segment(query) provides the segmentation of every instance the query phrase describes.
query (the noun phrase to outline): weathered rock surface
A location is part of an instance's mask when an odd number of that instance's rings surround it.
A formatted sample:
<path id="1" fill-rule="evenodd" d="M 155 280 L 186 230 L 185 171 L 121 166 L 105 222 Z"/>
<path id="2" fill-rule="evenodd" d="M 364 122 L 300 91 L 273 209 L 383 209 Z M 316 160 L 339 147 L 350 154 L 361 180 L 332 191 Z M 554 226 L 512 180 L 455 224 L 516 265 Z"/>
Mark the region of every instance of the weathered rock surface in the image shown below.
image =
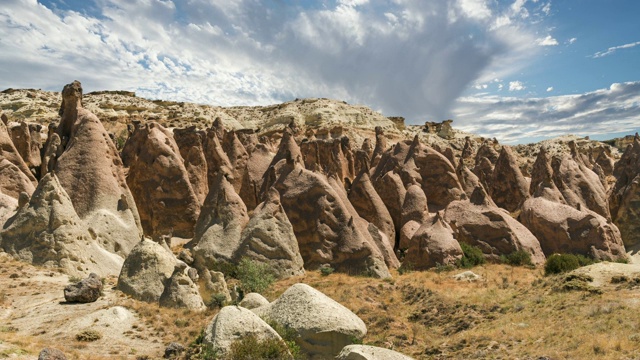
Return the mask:
<path id="1" fill-rule="evenodd" d="M 128 168 L 127 183 L 136 202 L 145 235 L 157 238 L 166 235 L 187 238 L 193 237 L 195 224 L 198 217 L 200 208 L 198 199 L 193 189 L 179 149 L 170 132 L 160 125 L 154 122 L 143 125 L 138 125 L 123 147 L 122 158 L 124 166 Z"/>
<path id="2" fill-rule="evenodd" d="M 31 198 L 18 209 L 17 213 L 7 220 L 0 234 L 2 238 L 1 247 L 8 253 L 24 261 L 49 267 L 60 267 L 68 274 L 74 276 L 84 276 L 91 272 L 104 276 L 117 274 L 122 266 L 123 259 L 117 255 L 107 251 L 100 242 L 93 239 L 76 213 L 69 196 L 62 186 L 54 173 L 49 173 L 41 180 Z"/>
<path id="3" fill-rule="evenodd" d="M 193 281 L 187 273 L 189 269 L 187 265 L 182 262 L 178 262 L 176 265 L 172 275 L 167 281 L 164 290 L 159 298 L 159 305 L 164 307 L 175 308 L 183 308 L 195 311 L 203 311 L 207 309 L 200 294 L 198 287 Z"/>
<path id="4" fill-rule="evenodd" d="M 374 182 L 374 187 L 376 191 L 389 211 L 392 220 L 394 224 L 396 233 L 398 233 L 402 227 L 402 209 L 406 194 L 406 190 L 399 175 L 391 171 L 389 171 L 380 177 L 378 180 Z M 397 240 L 395 246 L 397 249 L 398 244 Z M 395 238 L 399 238 L 397 234 Z"/>
<path id="5" fill-rule="evenodd" d="M 39 131 L 40 125 L 36 124 L 29 124 L 25 121 L 10 126 L 10 133 L 12 141 L 23 160 L 29 169 L 33 169 L 38 168 L 41 164 L 41 159 L 40 148 L 42 147 L 40 135 Z"/>
<path id="6" fill-rule="evenodd" d="M 118 280 L 117 288 L 121 291 L 141 301 L 154 302 L 158 301 L 163 292 L 168 279 L 172 276 L 177 261 L 172 253 L 156 242 L 146 239 L 142 239 L 132 250 L 124 262 Z"/>
<path id="7" fill-rule="evenodd" d="M 456 261 L 460 259 L 463 253 L 459 243 L 455 240 L 453 231 L 449 225 L 443 220 L 443 214 L 440 212 L 426 221 L 420 228 L 416 230 L 413 236 L 409 241 L 407 252 L 404 259 L 404 263 L 410 264 L 413 269 L 426 269 L 434 267 L 438 265 L 455 265 Z"/>
<path id="8" fill-rule="evenodd" d="M 37 183 L 37 181 L 22 157 L 16 148 L 12 140 L 8 127 L 2 122 L 0 122 L 0 161 L 6 160 L 17 168 L 32 185 L 32 191 L 28 193 L 31 194 Z"/>
<path id="9" fill-rule="evenodd" d="M 330 358 L 335 357 L 344 347 L 353 343 L 354 339 L 362 339 L 366 334 L 367 330 L 364 322 L 348 309 L 317 290 L 305 284 L 295 284 L 285 291 L 280 297 L 270 304 L 253 310 L 259 316 L 295 330 L 300 337 L 295 340 L 308 357 Z"/>
<path id="10" fill-rule="evenodd" d="M 195 126 L 183 129 L 174 129 L 173 134 L 174 138 L 184 162 L 184 166 L 188 174 L 190 184 L 198 200 L 198 203 L 201 207 L 209 191 L 207 173 L 207 162 L 204 153 L 204 141 L 206 134 L 205 132 L 196 130 Z"/>
<path id="11" fill-rule="evenodd" d="M 381 231 L 385 234 L 392 244 L 395 244 L 396 234 L 394 223 L 389 211 L 375 189 L 370 179 L 369 173 L 363 170 L 356 178 L 353 183 L 348 195 L 349 200 L 359 215 L 364 219 L 372 223 Z"/>
<path id="12" fill-rule="evenodd" d="M 250 293 L 245 295 L 238 305 L 247 309 L 254 309 L 259 307 L 264 306 L 269 304 L 269 301 L 261 295 L 257 293 Z"/>
<path id="13" fill-rule="evenodd" d="M 489 192 L 493 200 L 498 206 L 507 210 L 510 212 L 514 212 L 518 210 L 529 196 L 529 185 L 522 174 L 512 150 L 507 146 L 503 146 L 502 150 L 496 164 L 492 175 L 492 179 L 490 185 Z"/>
<path id="14" fill-rule="evenodd" d="M 617 179 L 615 184 L 611 191 L 609 199 L 611 214 L 614 222 L 618 226 L 623 240 L 626 245 L 634 245 L 640 243 L 640 139 L 637 135 L 632 144 L 628 146 L 618 163 L 616 163 L 614 174 Z"/>
<path id="15" fill-rule="evenodd" d="M 232 184 L 228 181 L 226 176 L 220 173 L 210 191 L 201 210 L 196 226 L 194 239 L 186 246 L 192 249 L 195 261 L 194 265 L 200 271 L 204 269 L 213 269 L 216 263 L 220 261 L 232 262 L 234 252 L 240 247 L 242 230 L 249 221 L 247 210 L 239 195 L 235 191 Z"/>
<path id="16" fill-rule="evenodd" d="M 215 316 L 205 329 L 203 344 L 212 346 L 218 356 L 224 357 L 230 355 L 231 344 L 240 340 L 247 336 L 254 336 L 260 340 L 271 339 L 283 341 L 276 331 L 271 328 L 268 324 L 250 310 L 236 306 L 226 306 Z"/>
<path id="17" fill-rule="evenodd" d="M 253 210 L 260 202 L 260 191 L 262 187 L 263 180 L 263 176 L 266 172 L 271 162 L 275 155 L 267 145 L 262 143 L 255 144 L 255 146 L 249 156 L 246 166 L 246 171 L 243 177 L 242 187 L 239 195 L 249 210 Z"/>
<path id="18" fill-rule="evenodd" d="M 103 287 L 102 281 L 98 275 L 94 273 L 91 273 L 88 278 L 82 280 L 74 284 L 67 285 L 64 290 L 64 296 L 66 301 L 68 302 L 87 303 L 96 301 L 101 295 Z"/>
<path id="19" fill-rule="evenodd" d="M 284 278 L 304 274 L 304 266 L 293 228 L 280 202 L 280 195 L 274 187 L 267 192 L 265 200 L 255 209 L 241 235 L 241 239 L 238 247 L 232 255 L 236 263 L 245 257 L 255 261 L 267 264 L 275 273 L 278 278 Z"/>
<path id="20" fill-rule="evenodd" d="M 463 242 L 480 248 L 484 254 L 494 258 L 521 250 L 531 253 L 531 259 L 534 264 L 542 264 L 546 260 L 537 238 L 524 226 L 510 216 L 508 212 L 495 206 L 488 197 L 482 188 L 478 187 L 472 196 L 470 201 L 454 201 L 446 209 L 444 219 L 452 228 L 458 242 Z"/>
<path id="21" fill-rule="evenodd" d="M 536 237 L 539 241 L 543 251 L 547 256 L 556 253 L 572 253 L 586 255 L 601 260 L 617 260 L 626 258 L 625 249 L 618 228 L 600 215 L 587 209 L 581 211 L 567 205 L 552 202 L 542 198 L 533 198 L 526 201 L 519 218 L 522 222 Z"/>
<path id="22" fill-rule="evenodd" d="M 61 140 L 60 149 L 64 150 L 55 161 L 55 171 L 62 186 L 69 195 L 78 216 L 89 228 L 92 238 L 109 251 L 125 257 L 139 240 L 142 232 L 136 204 L 126 182 L 122 162 L 114 145 L 99 119 L 89 111 L 82 107 L 82 88 L 80 83 L 76 81 L 64 87 L 60 123 L 56 131 Z"/>
<path id="23" fill-rule="evenodd" d="M 67 359 L 63 352 L 57 349 L 53 348 L 45 348 L 39 353 L 38 360 L 67 360 Z"/>
<path id="24" fill-rule="evenodd" d="M 366 345 L 348 345 L 343 348 L 336 358 L 338 360 L 412 360 L 412 358 L 395 351 L 378 347 Z"/>

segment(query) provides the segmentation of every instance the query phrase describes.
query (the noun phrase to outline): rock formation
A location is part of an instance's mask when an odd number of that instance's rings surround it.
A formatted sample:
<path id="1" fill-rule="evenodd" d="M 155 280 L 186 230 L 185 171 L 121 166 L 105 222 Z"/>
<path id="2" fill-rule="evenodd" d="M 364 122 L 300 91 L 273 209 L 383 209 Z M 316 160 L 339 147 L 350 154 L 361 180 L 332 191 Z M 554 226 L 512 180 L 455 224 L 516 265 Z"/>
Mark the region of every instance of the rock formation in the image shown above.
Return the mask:
<path id="1" fill-rule="evenodd" d="M 512 212 L 516 212 L 522 205 L 529 196 L 529 185 L 521 172 L 515 157 L 511 149 L 507 146 L 503 146 L 502 150 L 494 168 L 490 185 L 489 192 L 494 202 L 500 207 Z"/>
<path id="2" fill-rule="evenodd" d="M 628 146 L 623 155 L 615 167 L 614 174 L 617 180 L 612 190 L 609 198 L 611 213 L 613 220 L 620 230 L 623 241 L 627 245 L 634 245 L 640 243 L 640 138 L 636 135 L 633 144 Z"/>
<path id="3" fill-rule="evenodd" d="M 364 219 L 375 225 L 380 231 L 384 233 L 391 242 L 395 245 L 396 233 L 394 223 L 389 211 L 375 189 L 371 181 L 367 170 L 363 170 L 355 179 L 348 194 L 348 198 L 351 203 L 359 215 Z"/>
<path id="4" fill-rule="evenodd" d="M 395 351 L 389 349 L 366 345 L 348 345 L 343 348 L 336 358 L 338 360 L 412 360 L 412 358 Z"/>
<path id="5" fill-rule="evenodd" d="M 354 340 L 361 339 L 366 335 L 367 329 L 362 320 L 345 307 L 308 285 L 299 283 L 288 288 L 280 297 L 270 304 L 252 310 L 263 319 L 269 319 L 280 325 L 295 330 L 299 336 L 296 340 L 302 352 L 310 358 L 318 357 L 323 358 L 334 358 L 346 346 L 352 344 Z"/>
<path id="6" fill-rule="evenodd" d="M 193 238 L 195 223 L 198 217 L 200 208 L 198 199 L 193 189 L 179 149 L 170 132 L 156 122 L 151 122 L 146 125 L 138 125 L 123 147 L 122 158 L 124 166 L 128 168 L 127 183 L 135 199 L 143 229 L 145 234 L 154 238 L 159 238 L 164 235 L 175 236 L 185 238 Z"/>
<path id="7" fill-rule="evenodd" d="M 203 311 L 207 309 L 200 294 L 197 286 L 186 272 L 189 270 L 187 265 L 182 262 L 178 262 L 176 265 L 172 275 L 168 280 L 162 293 L 159 298 L 159 305 L 164 307 L 175 308 L 183 308 L 195 311 Z"/>
<path id="8" fill-rule="evenodd" d="M 436 215 L 429 219 L 417 229 L 409 241 L 406 254 L 403 261 L 414 269 L 426 269 L 434 267 L 438 265 L 455 265 L 456 261 L 462 257 L 462 250 L 459 244 L 454 237 L 454 233 L 450 226 L 444 221 L 442 212 L 438 212 Z"/>
<path id="9" fill-rule="evenodd" d="M 199 206 L 202 206 L 209 191 L 207 173 L 207 164 L 204 152 L 204 139 L 206 135 L 204 131 L 197 131 L 194 126 L 183 129 L 174 129 L 173 134 L 174 138 L 184 162 L 184 166 L 188 174 L 190 184 L 198 200 Z"/>
<path id="10" fill-rule="evenodd" d="M 149 302 L 154 302 L 158 301 L 164 290 L 168 280 L 172 275 L 177 262 L 172 253 L 156 242 L 146 239 L 142 239 L 132 250 L 129 255 L 125 260 L 118 279 L 117 288 L 121 291 L 139 300 Z"/>
<path id="11" fill-rule="evenodd" d="M 293 229 L 280 202 L 280 194 L 272 187 L 267 193 L 265 200 L 255 209 L 241 235 L 241 239 L 238 247 L 233 254 L 234 262 L 237 263 L 245 257 L 255 261 L 268 264 L 269 268 L 273 270 L 278 278 L 284 278 L 304 274 L 304 265 Z"/>
<path id="12" fill-rule="evenodd" d="M 102 243 L 93 239 L 86 227 L 76 213 L 70 198 L 54 173 L 49 173 L 42 179 L 28 202 L 19 207 L 17 213 L 7 220 L 0 234 L 2 238 L 2 248 L 10 254 L 28 262 L 49 267 L 58 267 L 71 276 L 84 276 L 90 272 L 94 272 L 102 276 L 117 274 L 122 266 L 123 259 L 104 248 Z"/>
<path id="13" fill-rule="evenodd" d="M 74 284 L 71 284 L 64 288 L 64 293 L 65 301 L 68 302 L 87 303 L 94 302 L 101 296 L 103 288 L 102 281 L 98 275 L 92 272 L 88 277 Z"/>
<path id="14" fill-rule="evenodd" d="M 255 146 L 248 159 L 246 166 L 246 171 L 243 177 L 243 181 L 240 193 L 240 196 L 247 207 L 247 209 L 252 210 L 260 203 L 260 191 L 262 187 L 263 177 L 275 155 L 271 150 L 270 147 L 262 143 L 255 144 Z"/>
<path id="15" fill-rule="evenodd" d="M 399 249 L 408 249 L 410 241 L 416 231 L 429 216 L 427 198 L 420 185 L 414 184 L 408 187 L 402 209 L 402 217 L 399 244 Z"/>
<path id="16" fill-rule="evenodd" d="M 269 301 L 261 295 L 257 293 L 250 293 L 245 295 L 238 305 L 247 309 L 254 309 L 259 307 L 264 306 L 269 304 Z"/>
<path id="17" fill-rule="evenodd" d="M 3 122 L 0 125 L 0 191 L 5 194 L 17 199 L 21 191 L 31 195 L 35 189 L 37 182 L 35 178 L 22 158 L 13 143 L 7 127 Z"/>
<path id="18" fill-rule="evenodd" d="M 121 160 L 114 145 L 99 119 L 89 111 L 82 107 L 82 88 L 80 83 L 76 81 L 65 86 L 62 93 L 61 120 L 56 132 L 61 141 L 58 153 L 61 153 L 55 162 L 55 171 L 62 186 L 70 197 L 76 212 L 89 229 L 91 236 L 107 250 L 125 257 L 140 239 L 142 231 L 135 202 L 127 185 Z"/>
<path id="19" fill-rule="evenodd" d="M 506 255 L 518 251 L 525 251 L 531 254 L 531 259 L 534 264 L 542 264 L 546 260 L 537 238 L 524 226 L 510 216 L 508 212 L 495 206 L 482 187 L 477 187 L 469 201 L 464 200 L 452 202 L 446 209 L 444 217 L 445 221 L 451 225 L 457 240 L 480 248 L 484 254 L 496 259 L 501 255 Z"/>
<path id="20" fill-rule="evenodd" d="M 596 259 L 613 261 L 626 258 L 625 249 L 618 228 L 600 215 L 587 209 L 579 210 L 567 205 L 552 202 L 543 198 L 533 198 L 526 201 L 520 216 L 521 222 L 536 236 L 546 256 L 556 253 L 572 253 L 586 255 Z"/>

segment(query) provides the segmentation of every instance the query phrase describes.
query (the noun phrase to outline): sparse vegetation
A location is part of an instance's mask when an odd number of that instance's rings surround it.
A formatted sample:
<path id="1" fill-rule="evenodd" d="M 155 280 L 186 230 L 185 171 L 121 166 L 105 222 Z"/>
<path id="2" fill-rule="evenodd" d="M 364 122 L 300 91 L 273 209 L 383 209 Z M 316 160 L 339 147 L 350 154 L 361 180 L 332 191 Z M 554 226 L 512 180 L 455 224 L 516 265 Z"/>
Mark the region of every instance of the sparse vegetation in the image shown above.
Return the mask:
<path id="1" fill-rule="evenodd" d="M 227 299 L 225 294 L 219 293 L 218 294 L 214 294 L 208 304 L 207 304 L 209 308 L 214 309 L 219 309 L 225 306 L 227 302 Z"/>
<path id="2" fill-rule="evenodd" d="M 335 269 L 328 265 L 324 266 L 321 266 L 320 269 L 319 269 L 322 276 L 327 276 L 333 273 L 334 273 Z"/>
<path id="3" fill-rule="evenodd" d="M 468 269 L 476 266 L 484 264 L 486 261 L 483 254 L 481 249 L 475 246 L 474 246 L 461 242 L 460 243 L 463 253 L 462 258 L 457 262 L 457 266 L 459 267 Z"/>
<path id="4" fill-rule="evenodd" d="M 267 322 L 281 337 L 284 341 L 287 346 L 289 351 L 295 360 L 304 359 L 304 357 L 299 346 L 296 341 L 298 337 L 298 333 L 293 329 L 279 324 L 273 321 L 267 320 Z"/>
<path id="5" fill-rule="evenodd" d="M 240 282 L 240 288 L 245 294 L 252 292 L 263 293 L 267 288 L 273 284 L 276 279 L 272 269 L 266 264 L 254 261 L 247 258 L 242 258 L 237 267 L 236 277 Z"/>
<path id="6" fill-rule="evenodd" d="M 102 334 L 96 330 L 92 329 L 87 329 L 75 335 L 76 340 L 84 342 L 91 342 L 96 341 L 102 338 Z"/>
<path id="7" fill-rule="evenodd" d="M 518 250 L 507 255 L 502 255 L 500 259 L 502 263 L 514 266 L 533 266 L 530 253 L 526 251 L 522 250 Z"/>
<path id="8" fill-rule="evenodd" d="M 566 254 L 554 254 L 547 258 L 545 265 L 545 274 L 550 275 L 563 273 L 574 270 L 580 267 L 589 265 L 594 263 L 593 260 L 582 255 Z"/>
<path id="9" fill-rule="evenodd" d="M 234 359 L 290 359 L 292 358 L 288 351 L 288 347 L 277 339 L 259 339 L 254 335 L 249 335 L 231 344 L 229 358 Z"/>

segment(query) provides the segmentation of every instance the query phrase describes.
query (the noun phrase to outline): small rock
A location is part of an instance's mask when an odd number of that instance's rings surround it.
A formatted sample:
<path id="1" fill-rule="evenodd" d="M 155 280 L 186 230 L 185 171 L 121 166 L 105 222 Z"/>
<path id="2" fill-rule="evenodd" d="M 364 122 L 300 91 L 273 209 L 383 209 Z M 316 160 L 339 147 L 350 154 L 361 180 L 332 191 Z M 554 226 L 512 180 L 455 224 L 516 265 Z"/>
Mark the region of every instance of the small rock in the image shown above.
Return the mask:
<path id="1" fill-rule="evenodd" d="M 40 353 L 38 357 L 38 360 L 67 360 L 66 356 L 59 350 L 58 349 L 50 348 L 44 348 Z"/>
<path id="2" fill-rule="evenodd" d="M 464 280 L 466 281 L 473 282 L 478 280 L 482 278 L 481 277 L 471 271 L 466 271 L 464 272 L 453 276 L 456 280 L 460 281 Z"/>
<path id="3" fill-rule="evenodd" d="M 343 360 L 411 360 L 412 358 L 395 351 L 383 348 L 365 345 L 349 345 L 344 347 L 336 359 Z"/>
<path id="4" fill-rule="evenodd" d="M 257 308 L 264 305 L 268 305 L 269 301 L 261 295 L 257 293 L 250 293 L 246 295 L 245 295 L 238 305 L 247 309 L 252 309 Z"/>
<path id="5" fill-rule="evenodd" d="M 101 295 L 103 287 L 102 281 L 98 275 L 94 273 L 91 273 L 88 278 L 82 280 L 75 284 L 68 285 L 64 290 L 65 301 L 70 302 L 87 303 L 96 301 Z"/>
<path id="6" fill-rule="evenodd" d="M 174 342 L 172 342 L 167 346 L 165 350 L 164 357 L 166 359 L 174 358 L 181 354 L 185 349 L 185 348 L 182 344 Z"/>

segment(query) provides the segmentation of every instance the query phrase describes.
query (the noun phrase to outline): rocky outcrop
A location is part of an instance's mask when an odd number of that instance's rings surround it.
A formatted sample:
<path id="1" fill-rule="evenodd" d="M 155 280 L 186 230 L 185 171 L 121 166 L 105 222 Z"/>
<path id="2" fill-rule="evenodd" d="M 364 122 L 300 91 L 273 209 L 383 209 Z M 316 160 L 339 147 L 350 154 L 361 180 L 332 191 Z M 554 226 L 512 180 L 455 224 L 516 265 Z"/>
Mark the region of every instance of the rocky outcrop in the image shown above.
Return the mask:
<path id="1" fill-rule="evenodd" d="M 203 206 L 196 225 L 194 239 L 186 246 L 191 249 L 195 260 L 194 265 L 200 272 L 204 269 L 213 269 L 218 262 L 232 262 L 234 253 L 240 246 L 242 230 L 249 221 L 246 207 L 225 175 L 221 174 L 216 175 L 217 179 L 211 189 Z"/>
<path id="2" fill-rule="evenodd" d="M 0 192 L 17 200 L 22 192 L 28 195 L 30 195 L 35 191 L 35 187 L 28 177 L 15 165 L 5 158 L 0 159 Z"/>
<path id="3" fill-rule="evenodd" d="M 97 274 L 91 273 L 88 277 L 74 284 L 71 284 L 64 288 L 64 293 L 65 301 L 72 303 L 87 303 L 94 302 L 102 295 L 103 285 L 101 279 Z"/>
<path id="4" fill-rule="evenodd" d="M 410 241 L 414 234 L 426 219 L 429 215 L 428 209 L 427 198 L 420 185 L 414 184 L 408 187 L 402 209 L 402 225 L 399 238 L 399 249 L 408 249 Z"/>
<path id="5" fill-rule="evenodd" d="M 248 159 L 246 166 L 246 171 L 244 175 L 241 190 L 239 195 L 249 210 L 253 210 L 260 202 L 260 191 L 262 187 L 263 180 L 263 176 L 266 172 L 275 154 L 271 151 L 270 147 L 262 143 L 255 144 L 255 146 Z"/>
<path id="6" fill-rule="evenodd" d="M 69 195 L 77 214 L 89 229 L 91 236 L 107 250 L 125 257 L 140 239 L 142 231 L 135 202 L 127 185 L 122 162 L 114 145 L 99 119 L 89 111 L 82 107 L 82 88 L 80 83 L 76 81 L 65 86 L 62 93 L 61 120 L 56 132 L 61 141 L 59 150 L 60 156 L 56 159 L 54 168 L 62 186 Z"/>
<path id="7" fill-rule="evenodd" d="M 470 201 L 454 201 L 446 209 L 444 218 L 454 231 L 454 235 L 458 242 L 463 242 L 480 248 L 486 256 L 496 259 L 501 255 L 506 255 L 518 251 L 525 251 L 529 253 L 534 264 L 542 264 L 546 260 L 537 238 L 525 227 L 510 216 L 508 212 L 495 206 L 482 188 L 478 187 L 471 196 Z"/>
<path id="8" fill-rule="evenodd" d="M 245 295 L 238 305 L 247 309 L 254 309 L 259 307 L 264 306 L 269 304 L 269 301 L 261 295 L 257 293 L 250 293 Z"/>
<path id="9" fill-rule="evenodd" d="M 558 189 L 553 179 L 553 170 L 551 166 L 551 161 L 548 155 L 545 147 L 542 147 L 539 152 L 532 169 L 530 189 L 530 194 L 536 198 L 544 198 L 550 201 L 565 204 L 565 201 L 563 196 Z"/>
<path id="10" fill-rule="evenodd" d="M 267 192 L 265 200 L 255 209 L 241 235 L 241 239 L 238 248 L 234 251 L 233 256 L 235 264 L 245 257 L 258 262 L 268 264 L 269 268 L 273 270 L 278 278 L 284 278 L 304 274 L 303 261 L 293 229 L 280 202 L 280 194 L 273 188 Z"/>
<path id="11" fill-rule="evenodd" d="M 381 232 L 385 234 L 390 241 L 395 245 L 396 233 L 394 223 L 389 211 L 375 189 L 370 179 L 369 173 L 365 170 L 357 176 L 352 185 L 348 195 L 349 200 L 359 215 L 364 219 L 375 225 Z"/>
<path id="12" fill-rule="evenodd" d="M 10 126 L 10 131 L 11 139 L 17 151 L 29 169 L 35 169 L 40 167 L 41 163 L 41 157 L 40 150 L 42 146 L 40 134 L 39 129 L 40 131 L 41 126 L 37 124 L 29 124 L 25 121 Z"/>
<path id="13" fill-rule="evenodd" d="M 67 274 L 74 276 L 84 276 L 91 272 L 104 276 L 117 274 L 122 266 L 123 258 L 109 252 L 104 248 L 102 243 L 92 238 L 86 227 L 76 213 L 70 198 L 54 173 L 49 173 L 41 180 L 31 198 L 19 207 L 17 213 L 7 220 L 0 234 L 2 238 L 1 244 L 4 251 L 24 261 L 48 267 L 62 268 Z"/>
<path id="14" fill-rule="evenodd" d="M 269 319 L 282 326 L 295 330 L 299 336 L 296 340 L 302 352 L 310 358 L 316 357 L 323 358 L 334 358 L 346 346 L 352 344 L 354 340 L 361 339 L 366 335 L 367 329 L 363 321 L 345 307 L 308 285 L 299 283 L 292 286 L 283 293 L 280 297 L 270 304 L 253 310 L 257 314 L 264 319 Z"/>
<path id="15" fill-rule="evenodd" d="M 512 212 L 516 212 L 522 205 L 529 196 L 529 185 L 522 174 L 512 150 L 507 146 L 503 146 L 502 150 L 495 166 L 489 186 L 489 192 L 494 202 L 500 207 Z"/>
<path id="16" fill-rule="evenodd" d="M 554 253 L 572 253 L 586 255 L 596 259 L 611 261 L 621 259 L 626 259 L 625 249 L 617 227 L 595 212 L 585 209 L 581 211 L 567 205 L 552 202 L 543 198 L 533 198 L 526 201 L 520 216 L 521 222 L 536 236 L 545 254 L 550 255 Z"/>
<path id="17" fill-rule="evenodd" d="M 456 261 L 460 259 L 463 253 L 459 243 L 455 240 L 453 231 L 449 225 L 444 221 L 442 212 L 438 212 L 436 215 L 429 219 L 417 230 L 409 241 L 407 251 L 403 262 L 410 265 L 411 268 L 418 269 L 426 269 L 442 265 L 455 265 Z"/>
<path id="18" fill-rule="evenodd" d="M 203 311 L 207 309 L 200 294 L 197 286 L 187 273 L 189 269 L 187 265 L 182 262 L 178 262 L 170 278 L 168 279 L 164 290 L 159 298 L 159 305 L 163 307 L 174 308 L 183 308 L 195 311 Z"/>
<path id="19" fill-rule="evenodd" d="M 232 184 L 236 193 L 240 193 L 246 172 L 249 155 L 245 148 L 236 135 L 235 131 L 227 131 L 224 136 L 222 146 L 231 166 Z"/>
<path id="20" fill-rule="evenodd" d="M 0 122 L 0 161 L 6 160 L 17 168 L 32 185 L 30 195 L 34 188 L 35 190 L 35 185 L 37 185 L 37 181 L 17 149 L 12 140 L 10 132 L 7 126 L 2 122 Z M 24 152 L 28 152 L 26 148 Z"/>
<path id="21" fill-rule="evenodd" d="M 412 360 L 412 358 L 395 351 L 383 348 L 367 345 L 348 345 L 342 349 L 336 358 L 338 360 Z"/>
<path id="22" fill-rule="evenodd" d="M 209 191 L 207 173 L 207 162 L 204 153 L 204 140 L 206 135 L 204 131 L 196 130 L 195 126 L 182 129 L 174 129 L 173 134 L 174 138 L 184 162 L 184 166 L 188 174 L 189 181 L 198 201 L 199 206 L 202 206 Z"/>
<path id="23" fill-rule="evenodd" d="M 139 300 L 149 302 L 154 302 L 158 301 L 164 290 L 168 280 L 172 275 L 177 262 L 172 253 L 156 242 L 146 239 L 142 239 L 133 249 L 125 260 L 118 279 L 117 289 Z"/>
<path id="24" fill-rule="evenodd" d="M 612 190 L 609 198 L 611 214 L 614 222 L 619 227 L 623 241 L 627 245 L 634 245 L 640 243 L 640 138 L 636 135 L 633 144 L 628 146 L 623 155 L 615 167 L 614 174 L 617 180 Z"/>
<path id="25" fill-rule="evenodd" d="M 39 353 L 38 360 L 67 360 L 67 358 L 62 351 L 52 348 L 45 348 Z"/>
<path id="26" fill-rule="evenodd" d="M 566 204 L 578 209 L 589 209 L 608 219 L 611 219 L 608 203 L 606 191 L 598 176 L 580 161 L 578 161 L 567 155 L 553 157 L 551 164 L 553 171 L 553 178 L 554 182 L 561 193 Z"/>
<path id="27" fill-rule="evenodd" d="M 395 227 L 396 234 L 399 232 L 402 226 L 402 210 L 406 194 L 406 190 L 400 177 L 400 176 L 392 171 L 389 171 L 381 176 L 378 180 L 373 183 L 374 187 L 390 214 Z M 398 244 L 397 240 L 395 247 L 397 248 Z"/>
<path id="28" fill-rule="evenodd" d="M 138 125 L 123 147 L 122 158 L 124 166 L 128 168 L 127 183 L 135 199 L 143 229 L 146 235 L 157 239 L 164 235 L 186 238 L 193 238 L 195 223 L 198 217 L 200 208 L 198 199 L 193 189 L 179 149 L 170 132 L 160 125 L 154 122 L 143 125 Z"/>
<path id="29" fill-rule="evenodd" d="M 472 171 L 478 178 L 483 187 L 488 191 L 491 187 L 493 174 L 494 170 L 494 166 L 488 158 L 484 157 L 479 157 L 481 158 L 476 158 L 476 163 Z"/>
<path id="30" fill-rule="evenodd" d="M 350 182 L 355 176 L 355 168 L 354 157 L 349 144 L 349 140 L 346 136 L 338 139 L 319 140 L 306 141 L 300 144 L 300 148 L 304 161 L 305 167 L 310 170 L 318 171 L 329 177 L 335 177 L 345 182 L 347 178 Z"/>
<path id="31" fill-rule="evenodd" d="M 272 340 L 282 341 L 283 347 L 287 348 L 282 339 L 268 324 L 250 310 L 236 306 L 227 306 L 222 308 L 219 312 L 206 327 L 204 333 L 203 344 L 211 346 L 217 356 L 224 358 L 231 355 L 231 346 L 234 342 L 239 341 L 248 336 L 254 336 L 259 340 L 274 339 Z M 281 354 L 283 358 L 290 358 L 291 354 Z"/>

